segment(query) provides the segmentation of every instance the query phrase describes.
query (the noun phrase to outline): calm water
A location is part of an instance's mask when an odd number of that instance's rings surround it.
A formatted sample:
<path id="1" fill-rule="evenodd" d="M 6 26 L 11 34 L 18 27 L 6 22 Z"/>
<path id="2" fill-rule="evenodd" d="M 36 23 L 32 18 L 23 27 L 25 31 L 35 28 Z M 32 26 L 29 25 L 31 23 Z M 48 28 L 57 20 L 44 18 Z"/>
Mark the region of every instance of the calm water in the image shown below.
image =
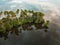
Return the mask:
<path id="1" fill-rule="evenodd" d="M 0 40 L 0 45 L 60 45 L 60 28 L 58 27 L 59 26 L 52 23 L 50 26 L 49 31 L 47 33 L 42 30 L 34 31 L 29 31 L 31 32 L 27 31 L 23 31 L 18 37 L 13 34 L 11 34 L 13 35 L 9 34 L 9 38 L 6 40 L 5 41 L 2 37 Z"/>

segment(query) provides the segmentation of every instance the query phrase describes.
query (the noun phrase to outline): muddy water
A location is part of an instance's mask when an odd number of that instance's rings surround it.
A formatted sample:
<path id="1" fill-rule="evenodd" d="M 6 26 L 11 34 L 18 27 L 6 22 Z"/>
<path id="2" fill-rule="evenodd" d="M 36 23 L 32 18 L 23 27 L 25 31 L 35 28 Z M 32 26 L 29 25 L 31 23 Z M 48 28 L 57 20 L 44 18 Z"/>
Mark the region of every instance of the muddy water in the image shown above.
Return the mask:
<path id="1" fill-rule="evenodd" d="M 9 38 L 6 40 L 5 41 L 2 37 L 0 40 L 0 45 L 60 45 L 60 30 L 59 26 L 53 23 L 50 25 L 49 31 L 48 29 L 48 32 L 44 32 L 44 30 L 31 31 L 23 31 L 18 37 L 14 34 L 10 35 L 12 34 L 9 34 Z"/>

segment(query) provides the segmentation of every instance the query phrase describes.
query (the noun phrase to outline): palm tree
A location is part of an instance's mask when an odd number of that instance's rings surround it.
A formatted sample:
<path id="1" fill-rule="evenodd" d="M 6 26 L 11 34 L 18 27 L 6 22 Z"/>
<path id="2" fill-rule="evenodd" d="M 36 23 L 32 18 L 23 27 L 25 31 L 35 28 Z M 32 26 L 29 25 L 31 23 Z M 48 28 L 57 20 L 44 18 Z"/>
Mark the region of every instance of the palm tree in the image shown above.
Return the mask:
<path id="1" fill-rule="evenodd" d="M 9 12 L 8 11 L 4 11 L 4 15 L 8 16 L 5 18 L 10 18 Z"/>
<path id="2" fill-rule="evenodd" d="M 3 12 L 1 10 L 0 15 L 1 16 Z"/>
<path id="3" fill-rule="evenodd" d="M 27 22 L 25 21 L 27 17 L 27 13 L 23 10 L 21 10 L 20 18 L 22 22 L 23 23 Z"/>
<path id="4" fill-rule="evenodd" d="M 5 33 L 6 29 L 4 25 L 5 23 L 4 24 L 2 20 L 0 20 L 0 32 Z"/>
<path id="5" fill-rule="evenodd" d="M 33 22 L 34 24 L 37 29 L 42 29 L 42 24 L 44 23 L 44 19 L 43 18 L 44 14 L 40 12 L 34 12 L 32 16 L 33 20 Z"/>
<path id="6" fill-rule="evenodd" d="M 41 12 L 37 12 L 37 16 L 36 23 L 42 23 L 40 22 L 44 21 L 43 16 L 45 15 Z"/>
<path id="7" fill-rule="evenodd" d="M 27 15 L 27 11 L 25 10 L 26 11 L 22 10 L 21 11 L 21 15 L 20 13 L 21 17 L 26 17 Z"/>
<path id="8" fill-rule="evenodd" d="M 33 12 L 32 15 L 33 13 L 32 18 L 33 18 L 33 22 L 34 24 L 37 18 L 37 12 Z"/>
<path id="9" fill-rule="evenodd" d="M 15 12 L 11 11 L 9 11 L 9 13 L 11 16 L 11 18 L 15 18 L 16 16 Z"/>
<path id="10" fill-rule="evenodd" d="M 8 32 L 6 32 L 6 27 L 5 23 L 1 20 L 0 21 L 0 37 L 4 37 L 5 41 L 8 37 Z"/>
<path id="11" fill-rule="evenodd" d="M 10 13 L 8 11 L 4 11 L 4 15 L 8 15 Z"/>
<path id="12" fill-rule="evenodd" d="M 16 13 L 19 14 L 19 9 L 17 9 Z"/>
<path id="13" fill-rule="evenodd" d="M 24 11 L 27 12 L 26 8 Z"/>
<path id="14" fill-rule="evenodd" d="M 47 29 L 48 29 L 49 25 L 49 21 L 47 20 L 43 25 L 44 28 Z"/>
<path id="15" fill-rule="evenodd" d="M 43 18 L 44 14 L 45 13 L 39 12 L 39 17 L 42 18 Z"/>
<path id="16" fill-rule="evenodd" d="M 43 24 L 43 28 L 45 29 L 45 32 L 47 32 L 49 27 L 49 21 L 48 20 Z"/>

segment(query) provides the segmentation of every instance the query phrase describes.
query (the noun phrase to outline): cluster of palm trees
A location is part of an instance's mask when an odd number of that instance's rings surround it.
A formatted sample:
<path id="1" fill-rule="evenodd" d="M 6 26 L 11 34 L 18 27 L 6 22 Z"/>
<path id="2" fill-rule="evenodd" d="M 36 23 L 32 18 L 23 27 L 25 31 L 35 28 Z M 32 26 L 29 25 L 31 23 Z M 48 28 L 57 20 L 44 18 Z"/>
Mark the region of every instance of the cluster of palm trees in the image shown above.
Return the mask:
<path id="1" fill-rule="evenodd" d="M 45 15 L 41 12 L 37 12 L 32 10 L 21 10 L 17 9 L 16 12 L 12 11 L 6 11 L 2 12 L 1 10 L 0 15 L 0 17 L 3 13 L 6 17 L 4 17 L 1 19 L 0 20 L 0 37 L 4 37 L 5 41 L 8 37 L 8 33 L 10 32 L 11 34 L 14 33 L 17 35 L 19 35 L 19 31 L 20 33 L 22 29 L 18 30 L 18 29 L 20 26 L 24 29 L 22 30 L 30 30 L 28 31 L 33 30 L 32 26 L 33 24 L 36 28 L 36 30 L 39 29 L 45 29 L 45 31 L 46 33 L 49 25 L 49 21 L 47 20 L 46 22 L 43 17 Z M 18 14 L 18 18 L 17 16 Z"/>

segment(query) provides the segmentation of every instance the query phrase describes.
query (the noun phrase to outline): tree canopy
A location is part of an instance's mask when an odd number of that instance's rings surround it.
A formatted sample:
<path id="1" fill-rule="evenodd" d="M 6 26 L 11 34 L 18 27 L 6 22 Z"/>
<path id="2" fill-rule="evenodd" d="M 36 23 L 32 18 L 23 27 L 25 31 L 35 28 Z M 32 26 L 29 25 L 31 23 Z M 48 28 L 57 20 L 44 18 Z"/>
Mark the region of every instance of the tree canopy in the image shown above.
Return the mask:
<path id="1" fill-rule="evenodd" d="M 7 38 L 10 31 L 11 33 L 15 33 L 17 35 L 19 34 L 19 31 L 21 31 L 21 30 L 18 30 L 19 27 L 22 26 L 23 30 L 29 30 L 29 31 L 33 30 L 33 28 L 31 26 L 34 25 L 36 27 L 36 31 L 37 29 L 45 29 L 45 32 L 48 32 L 46 31 L 48 29 L 49 26 L 49 20 L 48 21 L 45 21 L 45 19 L 43 18 L 44 17 L 44 13 L 43 12 L 37 12 L 32 10 L 20 10 L 18 9 L 16 10 L 16 12 L 13 11 L 5 11 L 3 12 L 4 15 L 9 15 L 6 18 L 5 17 L 1 19 L 0 19 L 0 37 L 4 37 L 5 40 Z M 18 18 L 16 17 L 17 14 L 19 14 L 20 17 Z M 2 14 L 2 12 L 0 12 L 0 16 Z M 30 16 L 31 13 L 32 15 Z M 21 13 L 19 14 L 19 12 Z M 29 15 L 28 15 L 29 12 Z M 21 12 L 20 11 L 21 11 Z"/>

